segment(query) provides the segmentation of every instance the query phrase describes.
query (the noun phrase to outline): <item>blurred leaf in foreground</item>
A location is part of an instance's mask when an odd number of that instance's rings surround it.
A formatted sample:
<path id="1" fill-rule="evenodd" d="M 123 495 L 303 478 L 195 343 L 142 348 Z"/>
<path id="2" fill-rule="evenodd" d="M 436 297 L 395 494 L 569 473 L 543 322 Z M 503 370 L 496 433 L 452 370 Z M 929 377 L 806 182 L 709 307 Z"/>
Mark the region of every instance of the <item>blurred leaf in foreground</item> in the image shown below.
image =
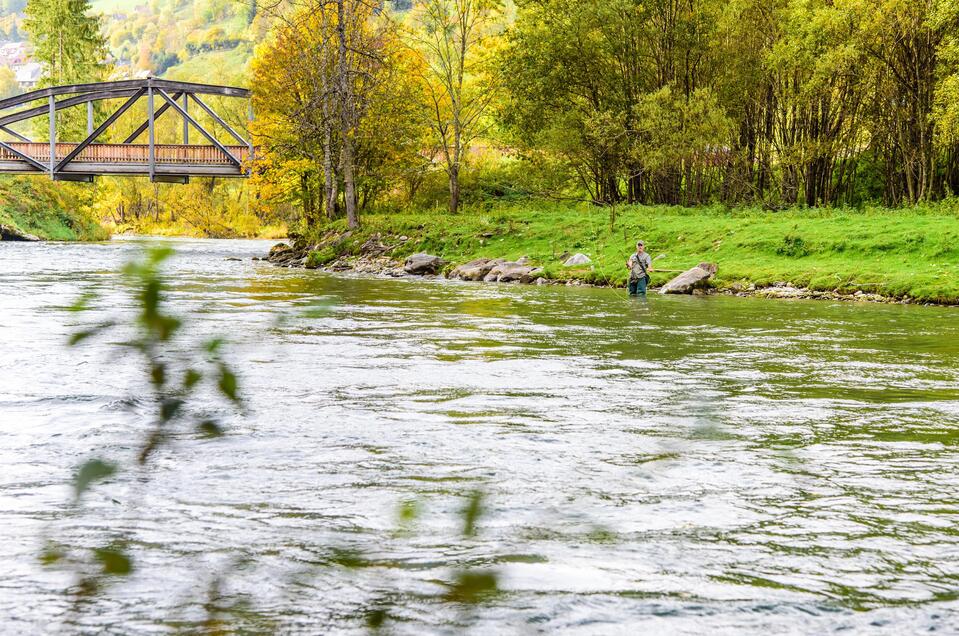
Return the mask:
<path id="1" fill-rule="evenodd" d="M 120 575 L 125 575 L 130 574 L 133 570 L 132 561 L 121 546 L 106 546 L 108 547 L 98 548 L 93 551 L 96 559 L 101 565 L 103 574 Z"/>
<path id="2" fill-rule="evenodd" d="M 99 459 L 91 459 L 84 463 L 77 472 L 75 480 L 75 496 L 78 498 L 96 481 L 111 477 L 116 471 L 116 467 L 114 464 L 105 462 Z"/>
<path id="3" fill-rule="evenodd" d="M 477 603 L 487 599 L 499 592 L 497 574 L 490 572 L 473 572 L 467 571 L 457 573 L 456 578 L 445 597 L 448 601 L 464 603 Z"/>
<path id="4" fill-rule="evenodd" d="M 474 491 L 470 496 L 466 506 L 463 510 L 462 514 L 464 521 L 464 527 L 463 532 L 464 536 L 470 537 L 475 536 L 477 522 L 483 513 L 483 493 L 480 491 Z"/>

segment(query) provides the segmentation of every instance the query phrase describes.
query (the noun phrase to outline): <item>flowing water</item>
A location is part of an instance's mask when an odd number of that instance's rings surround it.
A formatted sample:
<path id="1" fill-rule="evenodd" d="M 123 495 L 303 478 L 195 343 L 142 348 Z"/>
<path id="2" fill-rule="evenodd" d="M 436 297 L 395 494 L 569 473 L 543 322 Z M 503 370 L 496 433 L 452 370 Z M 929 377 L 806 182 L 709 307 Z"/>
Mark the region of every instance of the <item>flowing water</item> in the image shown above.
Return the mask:
<path id="1" fill-rule="evenodd" d="M 386 607 L 388 633 L 775 634 L 956 632 L 959 623 L 959 312 L 948 308 L 657 296 L 633 302 L 616 290 L 509 286 L 337 276 L 278 268 L 249 260 L 268 249 L 267 242 L 178 240 L 169 271 L 173 307 L 187 317 L 190 337 L 226 334 L 248 406 L 246 415 L 226 413 L 230 433 L 214 441 L 184 437 L 161 453 L 149 474 L 130 469 L 89 492 L 81 510 L 70 508 L 72 472 L 90 456 L 129 460 L 143 436 L 151 405 L 139 397 L 142 371 L 107 342 L 70 349 L 66 337 L 96 316 L 62 311 L 84 290 L 103 294 L 101 315 L 129 315 L 134 306 L 117 273 L 144 241 L 124 240 L 101 244 L 1 244 L 0 265 L 0 633 L 161 633 L 199 628 L 213 581 L 218 582 L 222 618 L 239 631 L 289 633 L 361 632 L 370 607 Z M 66 592 L 72 575 L 37 562 L 45 536 L 95 547 L 119 536 L 131 540 L 136 570 L 77 607 Z M 495 572 L 503 593 L 476 607 L 444 601 L 450 582 L 463 570 Z M 486 501 L 475 537 L 462 534 L 464 501 L 479 489 Z M 403 522 L 398 512 L 404 504 L 420 514 Z"/>

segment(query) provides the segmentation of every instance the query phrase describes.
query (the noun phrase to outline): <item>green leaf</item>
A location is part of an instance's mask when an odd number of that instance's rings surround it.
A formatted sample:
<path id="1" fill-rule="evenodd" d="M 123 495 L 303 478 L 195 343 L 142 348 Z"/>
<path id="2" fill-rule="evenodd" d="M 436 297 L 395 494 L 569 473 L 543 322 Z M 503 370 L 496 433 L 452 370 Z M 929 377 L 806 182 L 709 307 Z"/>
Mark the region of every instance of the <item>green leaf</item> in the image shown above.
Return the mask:
<path id="1" fill-rule="evenodd" d="M 73 333 L 68 340 L 68 345 L 73 347 L 111 327 L 115 324 L 113 321 L 107 321 L 86 329 Z"/>
<path id="2" fill-rule="evenodd" d="M 202 373 L 193 369 L 188 369 L 185 373 L 183 381 L 183 386 L 186 390 L 190 390 L 196 386 L 202 379 Z"/>
<path id="3" fill-rule="evenodd" d="M 158 330 L 158 336 L 161 341 L 169 341 L 182 324 L 180 320 L 171 316 L 162 316 L 157 320 Z"/>
<path id="4" fill-rule="evenodd" d="M 166 377 L 166 367 L 164 363 L 154 362 L 151 366 L 150 376 L 152 384 L 157 387 L 161 387 L 164 385 Z"/>
<path id="5" fill-rule="evenodd" d="M 483 493 L 479 491 L 474 491 L 470 496 L 469 500 L 462 512 L 464 523 L 464 528 L 463 532 L 464 536 L 470 537 L 475 536 L 477 522 L 483 513 Z"/>
<path id="6" fill-rule="evenodd" d="M 203 437 L 210 438 L 215 438 L 223 435 L 223 429 L 219 424 L 212 420 L 205 420 L 198 425 L 197 428 L 199 432 Z"/>
<path id="7" fill-rule="evenodd" d="M 498 578 L 496 573 L 490 572 L 467 572 L 458 572 L 454 582 L 446 595 L 446 599 L 453 602 L 474 603 L 484 600 L 498 592 Z"/>
<path id="8" fill-rule="evenodd" d="M 179 412 L 184 404 L 183 400 L 172 398 L 168 398 L 161 401 L 160 412 L 160 417 L 165 422 L 172 420 Z"/>
<path id="9" fill-rule="evenodd" d="M 82 312 L 92 309 L 91 302 L 97 298 L 97 294 L 89 291 L 81 294 L 73 304 L 67 307 L 67 311 L 72 312 Z"/>
<path id="10" fill-rule="evenodd" d="M 45 566 L 55 565 L 66 557 L 66 551 L 60 546 L 51 542 L 46 545 L 40 555 L 39 559 L 41 564 Z"/>
<path id="11" fill-rule="evenodd" d="M 103 574 L 124 575 L 130 574 L 133 570 L 132 560 L 118 545 L 94 549 L 95 558 L 101 563 Z"/>
<path id="12" fill-rule="evenodd" d="M 223 338 L 214 338 L 204 343 L 204 347 L 207 352 L 211 354 L 215 354 L 219 352 L 225 342 Z"/>
<path id="13" fill-rule="evenodd" d="M 90 338 L 97 334 L 99 330 L 95 328 L 88 329 L 73 333 L 68 340 L 68 346 L 74 346 Z"/>
<path id="14" fill-rule="evenodd" d="M 367 612 L 366 619 L 367 627 L 373 630 L 378 630 L 383 626 L 388 616 L 387 611 L 383 608 L 372 608 Z"/>
<path id="15" fill-rule="evenodd" d="M 225 365 L 221 364 L 219 368 L 220 374 L 218 385 L 221 392 L 225 396 L 234 402 L 239 402 L 237 376 Z"/>
<path id="16" fill-rule="evenodd" d="M 107 478 L 116 472 L 116 465 L 97 459 L 92 459 L 83 464 L 78 471 L 75 480 L 75 494 L 78 499 L 94 482 Z"/>

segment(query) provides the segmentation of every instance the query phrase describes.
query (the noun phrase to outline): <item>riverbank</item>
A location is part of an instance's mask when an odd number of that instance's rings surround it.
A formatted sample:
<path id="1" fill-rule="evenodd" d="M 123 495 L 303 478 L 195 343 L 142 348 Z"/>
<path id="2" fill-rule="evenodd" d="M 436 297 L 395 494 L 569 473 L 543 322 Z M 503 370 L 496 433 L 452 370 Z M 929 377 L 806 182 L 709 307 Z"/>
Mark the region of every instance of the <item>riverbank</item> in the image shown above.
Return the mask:
<path id="1" fill-rule="evenodd" d="M 328 227 L 323 235 L 299 239 L 297 255 L 286 264 L 390 273 L 411 253 L 427 252 L 446 260 L 444 271 L 477 258 L 525 259 L 548 281 L 622 287 L 626 277 L 624 262 L 637 238 L 643 238 L 656 261 L 651 284 L 659 287 L 676 274 L 662 270 L 685 270 L 703 261 L 719 263 L 719 271 L 711 282 L 711 289 L 733 293 L 786 297 L 859 298 L 945 304 L 959 304 L 959 203 L 900 210 L 873 208 L 861 210 L 798 210 L 782 212 L 696 208 L 629 206 L 616 209 L 611 231 L 610 210 L 566 205 L 529 203 L 482 209 L 468 209 L 456 216 L 437 212 L 365 215 L 361 229 L 350 232 L 340 220 Z M 565 259 L 578 252 L 591 259 L 590 264 L 564 268 Z"/>
<path id="2" fill-rule="evenodd" d="M 109 232 L 99 225 L 92 216 L 82 211 L 87 206 L 80 198 L 85 192 L 75 193 L 76 186 L 53 182 L 43 177 L 18 177 L 2 176 L 0 180 L 0 224 L 42 240 L 76 241 L 81 240 L 105 240 L 109 238 Z"/>

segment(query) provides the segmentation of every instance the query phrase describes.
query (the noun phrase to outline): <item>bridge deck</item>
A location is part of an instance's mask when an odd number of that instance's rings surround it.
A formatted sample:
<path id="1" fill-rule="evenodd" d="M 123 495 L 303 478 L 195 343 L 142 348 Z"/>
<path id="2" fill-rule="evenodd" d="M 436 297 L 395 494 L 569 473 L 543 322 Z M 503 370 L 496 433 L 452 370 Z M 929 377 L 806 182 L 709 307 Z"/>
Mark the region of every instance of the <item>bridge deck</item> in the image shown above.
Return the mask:
<path id="1" fill-rule="evenodd" d="M 239 167 L 214 145 L 155 144 L 154 148 L 155 156 L 155 174 L 211 176 L 245 176 L 244 168 Z M 62 173 L 109 175 L 150 175 L 149 144 L 103 144 L 93 143 L 88 145 L 70 162 L 63 167 Z M 39 169 L 6 149 L 0 148 L 0 172 L 31 173 L 43 173 Z M 30 157 L 45 166 L 50 162 L 50 143 L 28 143 L 8 142 L 9 147 Z M 249 157 L 249 148 L 245 146 L 224 146 L 236 159 L 245 164 Z M 59 162 L 80 144 L 74 143 L 57 143 L 55 162 Z"/>

